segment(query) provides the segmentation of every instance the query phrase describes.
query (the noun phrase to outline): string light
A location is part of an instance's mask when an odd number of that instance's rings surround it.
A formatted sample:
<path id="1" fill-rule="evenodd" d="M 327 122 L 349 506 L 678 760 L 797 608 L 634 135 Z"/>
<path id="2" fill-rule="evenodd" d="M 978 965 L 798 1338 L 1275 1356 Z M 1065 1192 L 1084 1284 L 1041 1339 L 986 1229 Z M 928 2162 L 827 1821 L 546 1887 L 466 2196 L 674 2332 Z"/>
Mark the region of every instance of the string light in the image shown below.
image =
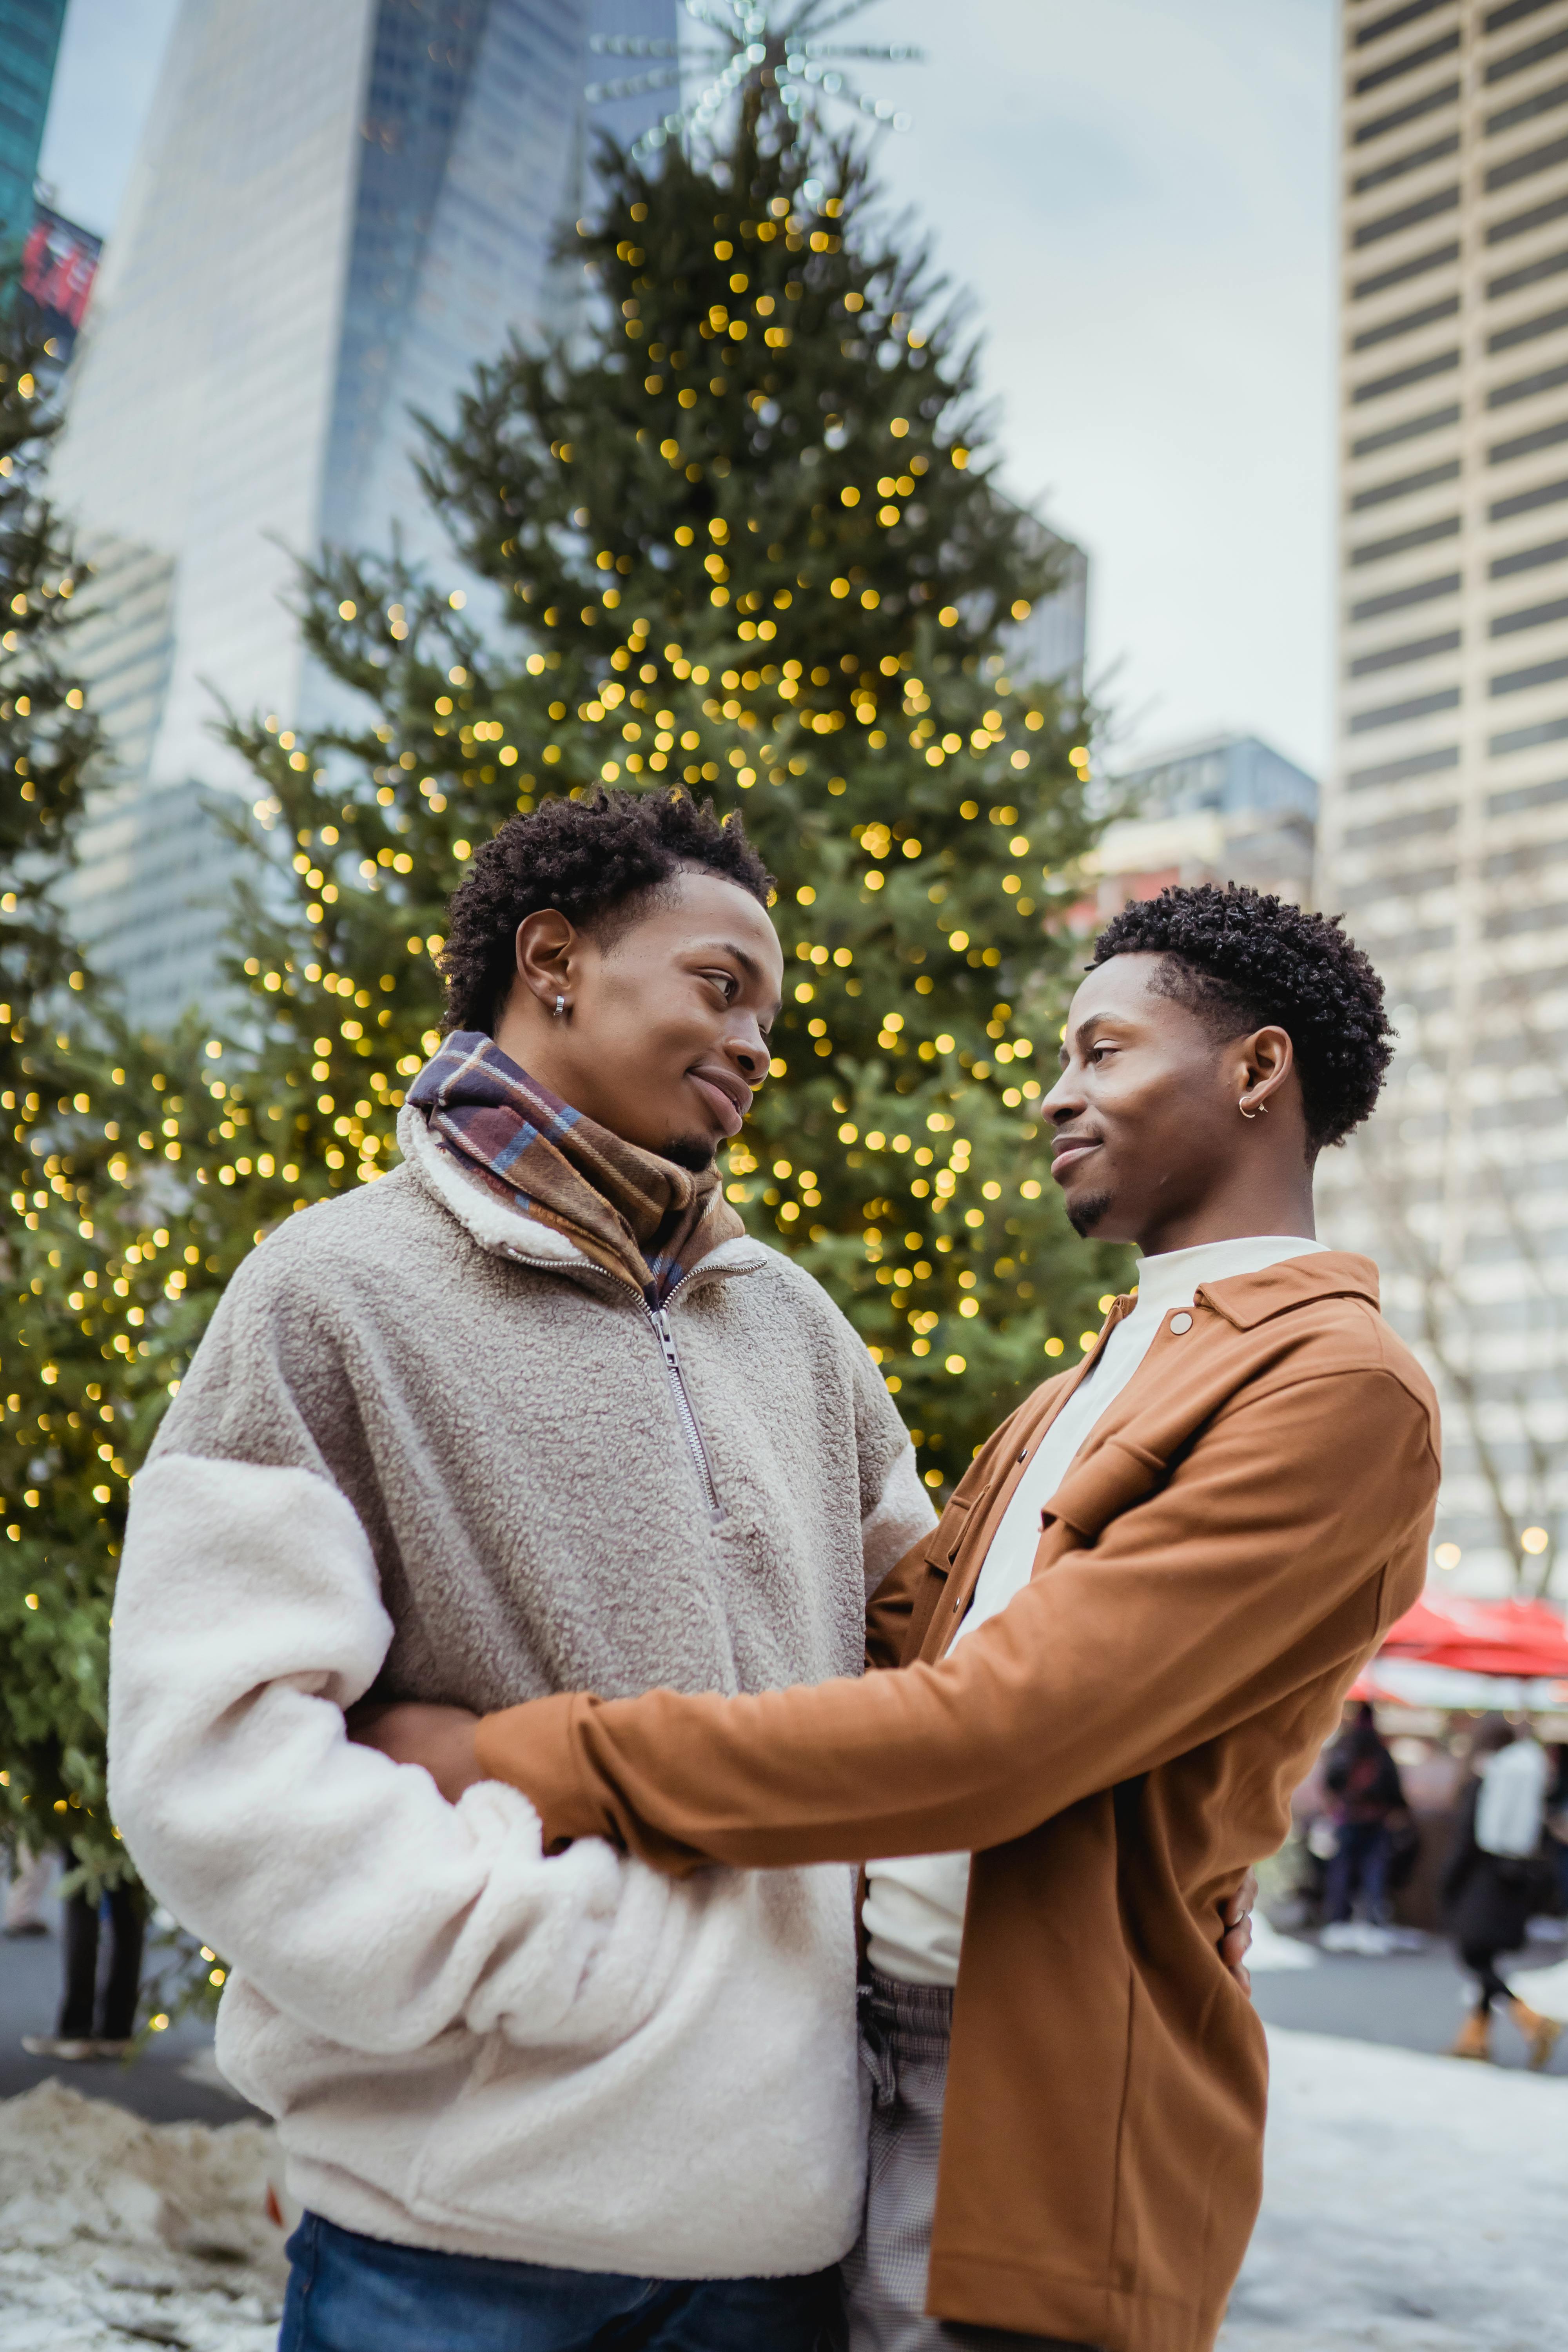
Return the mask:
<path id="1" fill-rule="evenodd" d="M 710 131 L 727 103 L 749 89 L 769 93 L 793 124 L 802 122 L 807 105 L 817 93 L 855 107 L 867 119 L 901 132 L 910 129 L 910 115 L 857 89 L 844 71 L 847 62 L 914 63 L 923 61 L 923 52 L 909 43 L 846 46 L 822 38 L 870 4 L 863 0 L 808 0 L 784 12 L 770 8 L 763 0 L 681 0 L 686 12 L 714 41 L 684 50 L 679 40 L 611 35 L 593 36 L 589 47 L 595 55 L 648 61 L 645 70 L 613 80 L 590 82 L 584 92 L 590 105 L 611 102 L 679 86 L 692 70 L 710 77 L 694 100 L 667 113 L 638 138 L 630 152 L 640 161 L 685 132 Z M 808 202 L 821 201 L 821 184 L 807 181 L 803 191 Z"/>

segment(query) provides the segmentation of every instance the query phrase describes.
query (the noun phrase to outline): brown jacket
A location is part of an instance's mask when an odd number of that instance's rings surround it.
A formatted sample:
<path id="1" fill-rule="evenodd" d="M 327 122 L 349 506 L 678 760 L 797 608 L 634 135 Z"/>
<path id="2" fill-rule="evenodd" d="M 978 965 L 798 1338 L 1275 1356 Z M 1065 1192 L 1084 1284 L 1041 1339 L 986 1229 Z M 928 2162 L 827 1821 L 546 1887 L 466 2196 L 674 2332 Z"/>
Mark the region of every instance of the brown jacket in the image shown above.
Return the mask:
<path id="1" fill-rule="evenodd" d="M 1438 1476 L 1436 1402 L 1425 1375 L 1377 1312 L 1376 1269 L 1363 1258 L 1327 1252 L 1199 1288 L 1189 1329 L 1165 1320 L 1140 1370 L 1086 1441 L 1047 1511 L 1032 1583 L 944 1659 L 1021 1470 L 1087 1365 L 1046 1385 L 1004 1425 L 959 1484 L 936 1531 L 894 1570 L 872 1609 L 872 1661 L 898 1647 L 907 1670 L 751 1696 L 552 1697 L 485 1718 L 479 1736 L 484 1767 L 528 1791 L 552 1840 L 602 1833 L 675 1872 L 711 1860 L 752 1867 L 970 1848 L 974 1853 L 955 2014 L 930 2280 L 930 2309 L 945 2317 L 1135 2352 L 1200 2352 L 1213 2341 L 1258 2206 L 1267 2063 L 1259 2021 L 1216 1957 L 1221 1900 L 1286 1834 L 1289 1796 L 1336 1722 L 1344 1692 L 1384 1632 L 1420 1593 Z"/>

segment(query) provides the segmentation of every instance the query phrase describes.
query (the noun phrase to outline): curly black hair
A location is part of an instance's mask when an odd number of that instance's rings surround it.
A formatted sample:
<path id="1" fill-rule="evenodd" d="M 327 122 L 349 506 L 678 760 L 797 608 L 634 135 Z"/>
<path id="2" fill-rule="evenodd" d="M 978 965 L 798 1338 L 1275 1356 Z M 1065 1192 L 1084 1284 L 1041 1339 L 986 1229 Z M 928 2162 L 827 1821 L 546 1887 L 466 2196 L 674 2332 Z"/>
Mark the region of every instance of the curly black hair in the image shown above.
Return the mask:
<path id="1" fill-rule="evenodd" d="M 1287 1029 L 1294 1045 L 1309 1139 L 1313 1150 L 1342 1142 L 1374 1108 L 1394 1051 L 1382 981 L 1364 953 L 1342 932 L 1340 917 L 1327 918 L 1242 885 L 1169 887 L 1152 899 L 1130 902 L 1096 940 L 1090 971 L 1119 954 L 1149 951 L 1165 959 L 1156 986 L 1203 1017 L 1221 1038 L 1272 1024 Z"/>
<path id="2" fill-rule="evenodd" d="M 602 791 L 591 799 L 549 798 L 530 814 L 514 817 L 475 852 L 469 870 L 450 902 L 441 971 L 447 988 L 446 1029 L 491 1030 L 514 979 L 516 928 L 531 912 L 552 908 L 604 942 L 629 925 L 682 868 L 698 868 L 734 882 L 765 906 L 773 886 L 737 818 L 721 821 L 710 802 L 700 806 L 683 790 L 644 793 Z"/>

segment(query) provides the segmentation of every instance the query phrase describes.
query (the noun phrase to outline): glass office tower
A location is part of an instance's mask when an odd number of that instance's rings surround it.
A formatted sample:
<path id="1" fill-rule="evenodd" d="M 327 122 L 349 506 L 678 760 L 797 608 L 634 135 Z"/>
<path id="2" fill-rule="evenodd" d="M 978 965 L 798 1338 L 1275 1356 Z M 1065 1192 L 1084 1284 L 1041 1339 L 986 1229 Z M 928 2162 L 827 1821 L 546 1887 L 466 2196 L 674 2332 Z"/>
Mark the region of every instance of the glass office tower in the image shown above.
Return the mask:
<path id="1" fill-rule="evenodd" d="M 23 245 L 33 225 L 34 185 L 64 18 L 66 0 L 0 0 L 0 251 L 13 257 Z"/>
<path id="2" fill-rule="evenodd" d="M 246 789 L 248 775 L 212 734 L 220 706 L 309 719 L 321 706 L 287 607 L 295 558 L 331 542 L 385 549 L 396 525 L 407 551 L 455 579 L 458 571 L 413 476 L 411 407 L 443 418 L 477 362 L 564 314 L 551 248 L 559 225 L 582 206 L 592 33 L 674 34 L 672 0 L 184 0 L 121 218 L 106 250 L 72 373 L 68 423 L 55 466 L 56 497 L 76 517 L 99 572 L 82 661 L 115 747 L 115 778 L 100 797 L 71 895 L 74 919 L 95 962 L 121 980 L 133 1017 L 158 1026 L 210 990 L 224 917 L 225 848 L 200 812 L 212 788 Z M 657 105 L 654 99 L 597 109 L 595 120 L 627 136 Z"/>

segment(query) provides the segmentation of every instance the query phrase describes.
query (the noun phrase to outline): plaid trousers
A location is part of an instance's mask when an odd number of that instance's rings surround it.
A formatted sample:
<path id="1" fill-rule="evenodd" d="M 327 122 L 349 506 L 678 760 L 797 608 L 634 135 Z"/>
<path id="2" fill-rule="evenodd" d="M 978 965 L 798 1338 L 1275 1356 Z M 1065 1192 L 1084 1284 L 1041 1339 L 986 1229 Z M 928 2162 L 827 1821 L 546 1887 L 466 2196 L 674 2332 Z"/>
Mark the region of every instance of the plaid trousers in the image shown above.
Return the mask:
<path id="1" fill-rule="evenodd" d="M 935 2319 L 924 2311 L 951 2031 L 952 1991 L 946 1988 L 906 1985 L 874 1974 L 860 1989 L 861 2057 L 873 2080 L 867 2209 L 863 2233 L 843 2265 L 848 2303 L 850 2352 L 1093 2352 L 1093 2347 L 1064 2345 L 1061 2340 Z"/>

